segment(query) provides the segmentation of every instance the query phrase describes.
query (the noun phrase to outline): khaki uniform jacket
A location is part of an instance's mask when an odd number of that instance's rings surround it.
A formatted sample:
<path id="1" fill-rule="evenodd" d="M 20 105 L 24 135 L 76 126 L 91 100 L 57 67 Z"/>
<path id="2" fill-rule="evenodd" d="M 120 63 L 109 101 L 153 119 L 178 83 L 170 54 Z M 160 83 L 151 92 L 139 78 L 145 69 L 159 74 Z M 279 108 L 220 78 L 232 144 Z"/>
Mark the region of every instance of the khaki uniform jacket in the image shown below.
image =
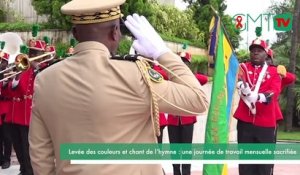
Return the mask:
<path id="1" fill-rule="evenodd" d="M 31 160 L 35 175 L 113 175 L 162 175 L 161 165 L 71 165 L 69 161 L 60 160 L 60 144 L 65 143 L 155 143 L 156 141 L 150 115 L 151 94 L 137 66 L 134 62 L 115 60 L 110 59 L 110 54 L 108 50 L 103 44 L 96 42 L 82 42 L 75 47 L 75 55 L 46 69 L 37 76 L 35 83 L 35 90 L 33 102 L 32 117 L 29 134 Z M 153 90 L 172 103 L 188 110 L 201 113 L 207 109 L 207 101 L 198 81 L 176 54 L 168 53 L 160 57 L 160 63 L 172 70 L 202 95 L 199 96 L 175 77 L 170 75 L 170 80 L 159 83 L 152 82 Z M 182 115 L 188 115 L 188 113 L 175 108 L 160 99 L 158 101 L 161 112 Z"/>

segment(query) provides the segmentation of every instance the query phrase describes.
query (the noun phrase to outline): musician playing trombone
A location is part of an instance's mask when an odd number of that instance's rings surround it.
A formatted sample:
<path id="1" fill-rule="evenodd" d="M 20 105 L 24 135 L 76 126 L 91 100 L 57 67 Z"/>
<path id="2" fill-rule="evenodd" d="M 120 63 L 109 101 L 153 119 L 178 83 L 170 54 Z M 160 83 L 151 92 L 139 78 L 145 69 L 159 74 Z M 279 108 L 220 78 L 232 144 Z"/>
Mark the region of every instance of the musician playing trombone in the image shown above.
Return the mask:
<path id="1" fill-rule="evenodd" d="M 14 68 L 18 71 L 13 78 L 11 85 L 13 91 L 12 100 L 13 106 L 11 114 L 12 122 L 13 123 L 12 132 L 13 143 L 20 166 L 21 174 L 33 175 L 29 153 L 29 144 L 28 139 L 29 125 L 31 118 L 32 99 L 33 93 L 33 85 L 36 74 L 40 68 L 38 60 L 30 61 L 30 57 L 31 58 L 43 55 L 45 52 L 45 45 L 43 41 L 39 40 L 31 39 L 29 42 L 29 49 L 26 45 L 21 46 L 21 50 L 22 54 L 18 55 L 15 60 L 16 68 Z M 40 60 L 46 59 L 42 56 Z"/>

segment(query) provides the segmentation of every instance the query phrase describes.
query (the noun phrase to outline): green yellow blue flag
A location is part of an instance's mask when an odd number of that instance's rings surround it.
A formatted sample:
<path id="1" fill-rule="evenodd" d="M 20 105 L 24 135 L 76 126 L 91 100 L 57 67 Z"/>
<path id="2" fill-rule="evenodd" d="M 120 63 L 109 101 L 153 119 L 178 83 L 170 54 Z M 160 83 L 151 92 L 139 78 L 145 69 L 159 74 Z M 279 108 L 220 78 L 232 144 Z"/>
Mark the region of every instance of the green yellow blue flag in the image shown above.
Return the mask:
<path id="1" fill-rule="evenodd" d="M 212 92 L 209 110 L 207 120 L 206 126 L 205 141 L 206 144 L 211 144 L 228 143 L 229 137 L 229 126 L 232 103 L 236 81 L 239 63 L 235 54 L 231 46 L 230 42 L 226 36 L 224 28 L 221 24 L 219 16 L 213 16 L 210 27 L 211 39 L 210 37 L 209 55 L 214 58 L 214 68 L 213 83 Z M 228 175 L 227 165 L 223 164 L 210 164 L 203 166 L 203 175 Z"/>

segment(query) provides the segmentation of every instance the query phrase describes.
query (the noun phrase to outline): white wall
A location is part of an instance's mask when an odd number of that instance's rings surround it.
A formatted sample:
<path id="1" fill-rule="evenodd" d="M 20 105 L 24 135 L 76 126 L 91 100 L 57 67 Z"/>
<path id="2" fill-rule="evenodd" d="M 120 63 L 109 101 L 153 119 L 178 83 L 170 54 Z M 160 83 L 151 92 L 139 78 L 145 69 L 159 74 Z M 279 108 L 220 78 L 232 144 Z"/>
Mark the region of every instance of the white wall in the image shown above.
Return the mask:
<path id="1" fill-rule="evenodd" d="M 37 14 L 32 5 L 31 4 L 31 0 L 12 0 L 12 1 L 9 6 L 11 11 L 14 13 L 11 13 L 16 15 L 14 16 L 9 15 L 8 17 L 8 21 L 10 22 L 14 22 L 15 18 L 19 19 L 20 18 L 27 22 L 34 23 L 39 22 L 43 22 L 47 20 L 46 18 L 41 16 L 37 16 Z"/>

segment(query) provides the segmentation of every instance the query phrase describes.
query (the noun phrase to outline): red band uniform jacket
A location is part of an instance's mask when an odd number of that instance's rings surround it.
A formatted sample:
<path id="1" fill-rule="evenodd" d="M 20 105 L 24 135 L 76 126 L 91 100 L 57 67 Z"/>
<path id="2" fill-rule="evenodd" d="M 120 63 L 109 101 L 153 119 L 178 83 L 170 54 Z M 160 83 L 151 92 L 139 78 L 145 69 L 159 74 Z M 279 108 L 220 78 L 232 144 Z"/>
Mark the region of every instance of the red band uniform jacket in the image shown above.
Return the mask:
<path id="1" fill-rule="evenodd" d="M 33 92 L 34 74 L 34 70 L 35 69 L 31 68 L 30 69 L 21 73 L 19 81 L 17 86 L 16 87 L 12 87 L 12 94 L 11 92 L 12 100 L 12 107 L 11 109 L 9 118 L 11 118 L 12 122 L 12 123 L 22 125 L 29 126 L 30 121 L 31 117 L 32 100 Z"/>
<path id="2" fill-rule="evenodd" d="M 8 81 L 4 88 L 2 90 L 3 93 L 2 93 L 5 98 L 9 100 L 7 102 L 7 106 L 6 110 L 7 108 L 5 119 L 4 121 L 7 123 L 12 123 L 12 112 L 13 102 L 12 100 L 14 91 L 12 89 L 12 81 Z"/>
<path id="3" fill-rule="evenodd" d="M 193 124 L 197 122 L 197 117 L 195 116 L 180 116 L 168 115 L 168 125 L 179 126 L 179 124 L 184 125 Z M 208 81 L 208 77 L 204 75 L 197 73 L 195 75 L 201 85 L 203 85 L 207 83 Z"/>
<path id="4" fill-rule="evenodd" d="M 249 123 L 251 123 L 256 126 L 267 127 L 276 127 L 276 101 L 280 92 L 281 88 L 281 81 L 280 77 L 277 72 L 277 68 L 272 66 L 268 66 L 268 67 L 259 89 L 259 93 L 275 93 L 271 99 L 270 103 L 266 104 L 267 103 L 262 103 L 256 102 L 256 115 L 253 115 L 243 100 L 240 99 L 238 107 L 234 113 L 234 117 L 239 120 Z M 249 85 L 252 90 L 254 90 L 256 84 L 260 73 L 262 69 L 262 66 L 255 66 L 250 63 L 241 63 L 248 69 L 243 71 L 246 73 L 245 80 Z"/>

